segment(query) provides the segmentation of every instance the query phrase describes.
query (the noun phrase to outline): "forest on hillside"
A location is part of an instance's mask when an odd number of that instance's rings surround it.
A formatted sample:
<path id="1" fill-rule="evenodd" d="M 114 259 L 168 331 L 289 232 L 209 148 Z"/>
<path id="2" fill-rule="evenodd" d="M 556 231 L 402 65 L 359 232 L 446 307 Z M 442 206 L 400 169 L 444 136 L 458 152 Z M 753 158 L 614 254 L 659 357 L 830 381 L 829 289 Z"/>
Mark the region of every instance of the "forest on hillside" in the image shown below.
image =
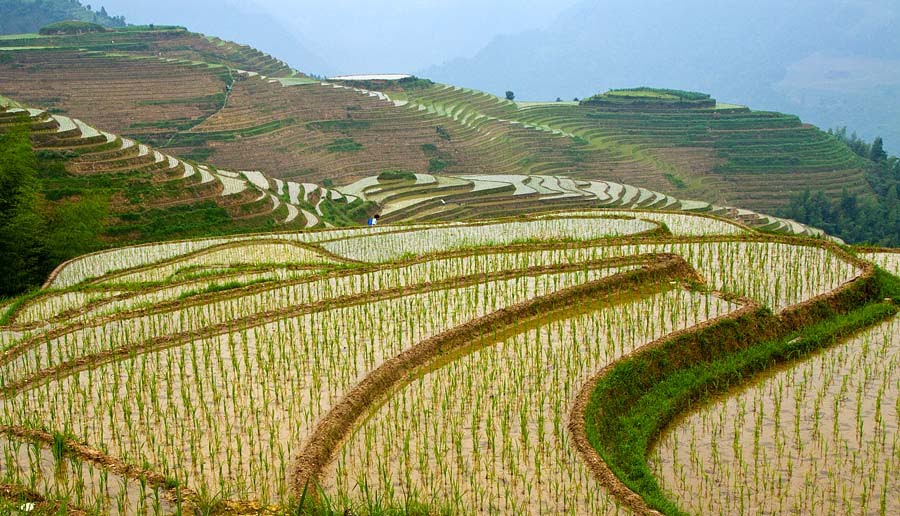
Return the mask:
<path id="1" fill-rule="evenodd" d="M 794 197 L 788 206 L 781 211 L 780 215 L 817 227 L 850 243 L 896 247 L 900 246 L 900 158 L 888 155 L 884 150 L 882 138 L 876 138 L 869 144 L 854 133 L 847 135 L 847 127 L 829 131 L 858 155 L 867 160 L 866 178 L 875 192 L 875 197 L 862 197 L 846 192 L 837 200 L 830 199 L 821 190 L 809 189 Z"/>
<path id="2" fill-rule="evenodd" d="M 94 23 L 108 27 L 124 27 L 126 23 L 123 16 L 110 16 L 102 6 L 95 12 L 90 4 L 84 6 L 77 0 L 0 0 L 0 30 L 0 34 L 37 33 L 43 26 L 62 21 L 73 20 Z"/>
<path id="3" fill-rule="evenodd" d="M 101 246 L 98 238 L 107 209 L 106 200 L 96 195 L 89 195 L 63 202 L 52 202 L 43 195 L 42 176 L 65 174 L 64 163 L 33 150 L 27 125 L 22 124 L 0 135 L 0 275 L 4 280 L 0 285 L 0 296 L 12 295 L 39 285 L 50 271 L 59 263 L 75 256 L 95 250 Z"/>

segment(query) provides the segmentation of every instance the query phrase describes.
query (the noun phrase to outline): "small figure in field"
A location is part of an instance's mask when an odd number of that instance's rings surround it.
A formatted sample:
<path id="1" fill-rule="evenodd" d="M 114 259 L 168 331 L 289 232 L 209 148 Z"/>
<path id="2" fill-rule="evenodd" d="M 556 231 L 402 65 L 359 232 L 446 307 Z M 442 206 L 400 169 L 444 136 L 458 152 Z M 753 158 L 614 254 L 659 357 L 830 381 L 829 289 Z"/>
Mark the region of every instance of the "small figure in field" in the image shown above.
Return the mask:
<path id="1" fill-rule="evenodd" d="M 373 226 L 377 225 L 378 221 L 380 218 L 380 214 L 374 214 L 368 221 L 368 226 Z"/>

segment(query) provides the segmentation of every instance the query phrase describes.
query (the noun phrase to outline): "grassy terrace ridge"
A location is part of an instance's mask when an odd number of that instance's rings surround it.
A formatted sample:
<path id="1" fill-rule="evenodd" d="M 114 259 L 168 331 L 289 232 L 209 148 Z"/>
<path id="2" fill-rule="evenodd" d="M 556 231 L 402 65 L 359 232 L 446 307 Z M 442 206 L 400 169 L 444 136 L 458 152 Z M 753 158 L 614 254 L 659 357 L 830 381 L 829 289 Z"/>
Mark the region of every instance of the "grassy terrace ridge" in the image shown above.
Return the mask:
<path id="1" fill-rule="evenodd" d="M 662 109 L 683 109 L 716 108 L 716 101 L 708 94 L 678 90 L 641 87 L 628 89 L 614 89 L 582 100 L 580 104 L 584 106 L 597 106 L 609 109 L 630 109 L 639 110 Z"/>
<path id="2" fill-rule="evenodd" d="M 752 383 L 774 367 L 797 362 L 854 334 L 899 313 L 895 300 L 900 296 L 900 279 L 878 268 L 871 277 L 861 280 L 830 300 L 822 300 L 779 319 L 766 309 L 750 306 L 740 315 L 647 347 L 607 368 L 580 395 L 581 402 L 572 417 L 584 418 L 584 431 L 590 445 L 615 475 L 615 479 L 607 479 L 608 484 L 616 487 L 632 509 L 639 513 L 659 511 L 665 514 L 686 514 L 661 489 L 646 463 L 646 457 L 654 441 L 668 424 L 681 413 L 730 390 Z"/>
<path id="3" fill-rule="evenodd" d="M 108 32 L 104 26 L 94 23 L 72 20 L 53 23 L 45 26 L 40 29 L 39 34 L 44 35 L 80 34 L 102 32 Z"/>
<path id="4" fill-rule="evenodd" d="M 429 79 L 412 76 L 408 76 L 397 79 L 343 79 L 339 77 L 331 79 L 329 81 L 357 88 L 369 90 L 401 92 L 425 88 L 432 87 L 435 83 Z"/>

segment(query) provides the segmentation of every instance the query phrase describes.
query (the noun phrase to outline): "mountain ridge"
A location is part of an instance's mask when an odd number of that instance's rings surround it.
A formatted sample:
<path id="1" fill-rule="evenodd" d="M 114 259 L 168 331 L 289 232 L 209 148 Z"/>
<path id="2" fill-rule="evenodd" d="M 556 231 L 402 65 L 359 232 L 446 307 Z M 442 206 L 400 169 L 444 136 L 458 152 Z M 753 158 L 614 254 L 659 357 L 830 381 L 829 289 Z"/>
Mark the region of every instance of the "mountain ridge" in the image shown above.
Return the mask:
<path id="1" fill-rule="evenodd" d="M 839 4 L 804 1 L 787 4 L 769 1 L 752 5 L 733 1 L 714 5 L 704 0 L 692 0 L 675 5 L 657 0 L 644 0 L 627 6 L 583 1 L 563 13 L 549 28 L 498 37 L 472 58 L 461 58 L 417 71 L 440 82 L 463 84 L 497 94 L 512 89 L 520 99 L 541 100 L 587 96 L 601 90 L 649 83 L 707 92 L 726 101 L 743 103 L 771 110 L 794 113 L 824 128 L 847 126 L 869 139 L 882 135 L 890 149 L 900 145 L 900 109 L 887 100 L 900 96 L 900 37 L 890 28 L 900 15 L 895 4 L 879 1 L 870 3 L 854 1 Z M 818 54 L 826 56 L 813 64 L 809 60 Z"/>
<path id="2" fill-rule="evenodd" d="M 100 11 L 95 12 L 84 6 L 77 0 L 0 0 L 0 13 L 4 13 L 0 20 L 0 35 L 7 34 L 36 33 L 41 28 L 52 23 L 71 20 L 95 23 L 108 27 L 119 28 L 126 26 L 125 18 L 121 16 L 110 16 L 103 7 Z"/>

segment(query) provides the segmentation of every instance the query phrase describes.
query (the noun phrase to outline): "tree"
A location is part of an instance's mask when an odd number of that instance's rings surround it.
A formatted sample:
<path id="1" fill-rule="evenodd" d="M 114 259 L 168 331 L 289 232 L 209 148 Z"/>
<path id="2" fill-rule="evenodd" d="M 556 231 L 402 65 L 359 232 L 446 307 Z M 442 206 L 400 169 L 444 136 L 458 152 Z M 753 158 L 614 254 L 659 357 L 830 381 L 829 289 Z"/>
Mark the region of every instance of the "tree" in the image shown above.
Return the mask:
<path id="1" fill-rule="evenodd" d="M 514 100 L 515 96 L 514 92 L 509 90 L 505 92 L 505 96 L 507 100 L 512 101 Z"/>
<path id="2" fill-rule="evenodd" d="M 562 102 L 562 99 L 559 97 L 557 97 L 556 100 L 556 102 Z"/>
<path id="3" fill-rule="evenodd" d="M 45 271 L 47 262 L 43 239 L 46 232 L 46 227 L 39 211 L 40 195 L 40 182 L 37 176 L 36 160 L 31 146 L 28 123 L 21 123 L 0 136 L 0 276 L 3 280 L 0 284 L 0 295 L 15 294 L 39 283 Z"/>
<path id="4" fill-rule="evenodd" d="M 873 142 L 870 152 L 869 158 L 873 161 L 881 163 L 886 161 L 888 156 L 887 155 L 883 148 L 883 141 L 881 137 L 876 137 Z"/>
<path id="5" fill-rule="evenodd" d="M 840 209 L 843 216 L 852 219 L 858 218 L 859 214 L 859 203 L 857 197 L 849 193 L 845 187 L 842 192 L 840 203 Z"/>
<path id="6" fill-rule="evenodd" d="M 103 229 L 105 219 L 108 213 L 108 201 L 103 195 L 97 194 L 84 196 L 78 201 L 61 202 L 51 206 L 44 206 L 43 210 L 46 222 L 45 242 L 44 247 L 48 256 L 52 263 L 60 263 L 73 257 L 94 251 L 103 245 L 98 238 Z"/>

